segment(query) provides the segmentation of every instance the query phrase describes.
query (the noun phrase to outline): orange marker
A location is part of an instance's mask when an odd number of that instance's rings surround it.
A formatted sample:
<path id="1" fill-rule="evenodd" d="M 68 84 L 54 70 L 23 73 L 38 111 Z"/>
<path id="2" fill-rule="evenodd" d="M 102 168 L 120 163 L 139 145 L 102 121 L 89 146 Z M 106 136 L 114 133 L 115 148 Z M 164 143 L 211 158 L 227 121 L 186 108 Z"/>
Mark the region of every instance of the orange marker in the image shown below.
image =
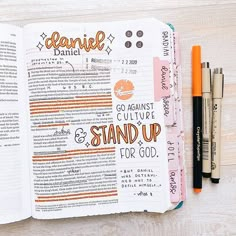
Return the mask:
<path id="1" fill-rule="evenodd" d="M 192 49 L 192 85 L 193 107 L 193 184 L 194 192 L 198 193 L 201 192 L 202 186 L 202 89 L 201 66 L 201 47 L 199 46 L 193 46 Z"/>

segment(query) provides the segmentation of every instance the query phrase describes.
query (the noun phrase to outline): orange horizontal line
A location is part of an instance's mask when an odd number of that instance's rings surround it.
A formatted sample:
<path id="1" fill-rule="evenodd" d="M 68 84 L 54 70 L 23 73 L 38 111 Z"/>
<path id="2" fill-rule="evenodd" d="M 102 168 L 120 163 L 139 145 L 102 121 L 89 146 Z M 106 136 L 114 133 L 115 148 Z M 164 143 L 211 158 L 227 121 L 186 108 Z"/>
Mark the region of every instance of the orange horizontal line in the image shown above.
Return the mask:
<path id="1" fill-rule="evenodd" d="M 84 103 L 76 103 L 71 105 L 81 105 L 79 106 L 74 106 L 70 107 L 68 104 L 60 105 L 46 105 L 30 108 L 30 111 L 38 110 L 42 110 L 57 109 L 65 109 L 85 107 L 88 105 L 89 108 L 89 105 L 96 105 L 94 104 L 100 105 L 104 104 L 108 105 L 112 105 L 111 101 L 107 101 L 109 102 L 100 102 Z M 43 107 L 44 108 L 39 108 L 39 107 Z"/>
<path id="2" fill-rule="evenodd" d="M 69 157 L 67 158 L 62 158 L 48 159 L 33 159 L 34 162 L 49 161 L 53 161 L 62 160 L 68 160 L 73 158 Z"/>
<path id="3" fill-rule="evenodd" d="M 44 106 L 53 104 L 57 105 L 64 104 L 68 105 L 72 104 L 72 105 L 77 103 L 79 102 L 88 103 L 86 102 L 101 101 L 110 101 L 113 99 L 111 98 L 99 98 L 95 99 L 77 99 L 64 101 L 60 100 L 44 102 L 30 103 L 30 107 Z"/>
<path id="4" fill-rule="evenodd" d="M 79 109 L 87 108 L 106 107 L 112 107 L 112 104 L 108 104 L 110 105 L 95 105 L 76 107 L 63 108 L 59 110 L 52 110 L 49 108 L 48 107 L 47 111 L 41 111 L 37 109 L 36 111 L 36 109 L 34 110 L 30 113 L 31 115 L 34 114 L 38 114 L 49 113 L 53 113 L 62 111 L 70 109 L 76 109 L 80 108 Z"/>
<path id="5" fill-rule="evenodd" d="M 60 111 L 58 110 L 48 110 L 48 111 L 34 112 L 30 112 L 31 115 L 38 114 L 52 113 L 56 113 Z"/>
<path id="6" fill-rule="evenodd" d="M 98 151 L 103 150 L 108 150 L 113 149 L 114 151 L 115 147 L 107 147 L 105 148 L 93 148 L 83 149 L 79 149 L 64 151 L 67 153 L 74 152 L 78 152 L 83 151 L 81 152 L 86 151 L 95 151 L 100 150 Z"/>
<path id="7" fill-rule="evenodd" d="M 34 159 L 35 158 L 46 158 L 61 157 L 72 156 L 79 155 L 94 154 L 107 153 L 111 153 L 116 151 L 114 150 L 110 150 L 106 151 L 100 151 L 80 152 L 76 153 L 62 154 L 55 155 L 43 156 L 35 156 L 31 157 Z"/>
<path id="8" fill-rule="evenodd" d="M 46 103 L 64 102 L 70 102 L 77 101 L 77 99 L 62 99 L 56 100 L 57 99 L 53 100 L 42 100 L 31 102 L 29 103 L 31 104 Z M 74 98 L 81 98 L 79 99 L 88 98 L 92 98 L 91 100 L 95 100 L 93 98 L 96 98 L 97 101 L 98 98 L 102 100 L 104 99 L 105 100 L 110 97 L 111 99 L 111 95 L 100 95 L 102 96 L 98 95 L 100 96 L 77 96 Z M 79 101 L 81 101 L 80 99 Z"/>
<path id="9" fill-rule="evenodd" d="M 63 126 L 67 126 L 70 124 L 68 123 L 57 124 L 53 123 L 55 124 L 50 124 L 40 125 L 38 126 L 39 128 L 48 127 Z"/>
<path id="10" fill-rule="evenodd" d="M 106 194 L 113 193 L 117 193 L 117 190 L 110 190 L 110 191 L 94 192 L 89 192 L 74 194 L 57 195 L 53 196 L 54 195 L 48 196 L 38 196 L 39 199 L 55 198 L 68 197 L 78 196 L 89 195 Z"/>
<path id="11" fill-rule="evenodd" d="M 66 198 L 58 199 L 42 200 L 35 200 L 35 202 L 47 202 L 60 201 L 75 200 L 83 199 L 94 198 L 107 197 L 112 196 L 116 196 L 119 194 L 115 193 L 117 194 L 109 194 L 103 195 L 87 196 L 75 198 Z"/>

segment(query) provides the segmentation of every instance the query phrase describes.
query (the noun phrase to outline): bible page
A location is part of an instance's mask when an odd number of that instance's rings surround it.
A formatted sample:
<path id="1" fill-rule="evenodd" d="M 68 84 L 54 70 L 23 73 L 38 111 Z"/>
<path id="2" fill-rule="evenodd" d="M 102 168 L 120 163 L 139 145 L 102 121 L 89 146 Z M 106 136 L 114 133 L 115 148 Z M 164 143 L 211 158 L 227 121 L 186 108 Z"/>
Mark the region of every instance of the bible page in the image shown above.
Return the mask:
<path id="1" fill-rule="evenodd" d="M 25 27 L 26 60 L 30 110 L 30 122 L 32 193 L 33 218 L 56 218 L 138 211 L 164 212 L 170 207 L 168 163 L 162 100 L 157 95 L 158 91 L 154 85 L 154 58 L 163 59 L 165 53 L 162 42 L 162 27 L 156 19 L 146 19 L 133 21 L 87 24 L 67 23 L 52 23 L 32 24 Z"/>
<path id="2" fill-rule="evenodd" d="M 0 35 L 0 223 L 7 223 L 24 219 L 31 216 L 31 211 L 29 169 L 28 149 L 27 138 L 27 122 L 26 90 L 26 86 L 23 74 L 24 73 L 23 44 L 22 29 L 14 26 L 1 24 L 0 27 L 1 34 Z"/>

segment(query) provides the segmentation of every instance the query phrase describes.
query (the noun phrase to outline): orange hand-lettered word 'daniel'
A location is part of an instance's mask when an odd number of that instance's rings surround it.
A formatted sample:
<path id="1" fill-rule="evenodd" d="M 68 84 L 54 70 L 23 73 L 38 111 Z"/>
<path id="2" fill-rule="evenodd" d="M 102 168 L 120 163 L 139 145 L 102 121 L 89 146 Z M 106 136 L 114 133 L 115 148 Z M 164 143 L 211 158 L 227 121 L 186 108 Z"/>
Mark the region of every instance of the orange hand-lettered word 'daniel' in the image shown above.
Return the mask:
<path id="1" fill-rule="evenodd" d="M 114 92 L 116 97 L 122 100 L 126 100 L 130 99 L 133 95 L 134 91 L 134 86 L 132 82 L 128 80 L 120 80 L 115 84 L 114 88 Z"/>

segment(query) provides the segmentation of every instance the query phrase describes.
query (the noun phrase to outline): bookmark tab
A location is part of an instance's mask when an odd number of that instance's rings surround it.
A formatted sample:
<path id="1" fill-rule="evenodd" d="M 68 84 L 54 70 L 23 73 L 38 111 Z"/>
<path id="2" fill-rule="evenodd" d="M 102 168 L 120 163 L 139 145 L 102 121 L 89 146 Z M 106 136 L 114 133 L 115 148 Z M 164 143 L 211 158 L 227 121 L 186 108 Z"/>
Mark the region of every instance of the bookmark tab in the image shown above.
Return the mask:
<path id="1" fill-rule="evenodd" d="M 154 85 L 154 99 L 155 101 L 159 101 L 163 98 L 164 117 L 165 125 L 170 126 L 175 122 L 174 107 L 174 94 L 171 94 L 170 68 L 169 63 L 169 62 L 165 60 L 161 60 L 157 57 L 153 57 L 153 65 Z"/>
<path id="2" fill-rule="evenodd" d="M 161 98 L 165 97 L 170 95 L 170 87 L 169 62 L 165 60 L 161 60 L 157 57 L 154 57 L 153 60 L 153 66 L 154 84 L 154 97 L 155 101 L 160 101 Z"/>
<path id="3" fill-rule="evenodd" d="M 175 203 L 180 201 L 181 188 L 180 177 L 179 165 L 178 150 L 178 146 L 177 139 L 176 135 L 170 134 L 167 133 L 167 148 L 168 160 L 169 176 L 170 192 L 170 196 L 171 202 Z"/>
<path id="4" fill-rule="evenodd" d="M 178 147 L 177 136 L 173 134 L 168 134 L 167 132 L 167 153 L 168 157 L 169 169 L 173 170 L 177 170 L 179 165 L 178 152 Z"/>
<path id="5" fill-rule="evenodd" d="M 176 32 L 173 33 L 174 43 L 174 63 L 175 67 L 174 72 L 175 79 L 177 83 L 178 95 L 178 97 L 182 97 L 182 87 L 181 70 L 180 62 L 181 60 L 180 53 L 180 49 L 179 44 L 180 46 L 179 39 L 179 34 Z"/>
<path id="6" fill-rule="evenodd" d="M 179 44 L 180 46 L 179 41 L 179 34 L 176 32 L 173 33 L 174 45 L 174 56 L 175 54 L 174 61 L 174 62 L 178 68 L 179 64 L 180 65 L 181 58 L 180 57 L 180 51 Z"/>
<path id="7" fill-rule="evenodd" d="M 186 200 L 186 182 L 185 173 L 185 169 L 182 169 L 181 172 L 181 199 L 182 201 Z"/>
<path id="8" fill-rule="evenodd" d="M 163 99 L 164 117 L 164 121 L 166 126 L 170 126 L 174 124 L 175 120 L 174 115 L 174 109 L 175 111 L 174 104 L 174 95 L 169 95 L 171 96 L 165 97 Z"/>

